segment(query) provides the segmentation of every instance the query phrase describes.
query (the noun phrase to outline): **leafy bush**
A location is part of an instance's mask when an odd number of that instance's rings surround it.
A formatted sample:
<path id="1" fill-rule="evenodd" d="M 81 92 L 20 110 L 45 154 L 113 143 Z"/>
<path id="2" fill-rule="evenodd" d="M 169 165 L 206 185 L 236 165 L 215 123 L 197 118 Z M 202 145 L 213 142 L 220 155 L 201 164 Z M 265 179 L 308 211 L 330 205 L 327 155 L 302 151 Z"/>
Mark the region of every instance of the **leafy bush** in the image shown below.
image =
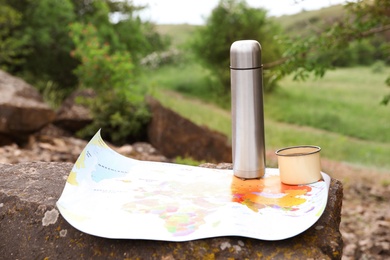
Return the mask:
<path id="1" fill-rule="evenodd" d="M 383 73 L 385 71 L 386 67 L 385 62 L 380 60 L 376 61 L 376 62 L 372 64 L 371 69 L 373 73 Z"/>
<path id="2" fill-rule="evenodd" d="M 198 58 L 217 76 L 221 83 L 222 88 L 219 94 L 230 94 L 230 73 L 229 69 L 230 61 L 230 47 L 232 43 L 238 40 L 243 40 L 250 39 L 259 41 L 263 49 L 262 56 L 263 63 L 271 62 L 279 58 L 280 54 L 280 48 L 274 37 L 281 31 L 279 27 L 266 17 L 266 11 L 262 9 L 251 8 L 242 0 L 221 0 L 210 16 L 206 21 L 206 25 L 199 28 L 192 45 Z M 276 85 L 276 80 L 271 80 L 267 78 L 272 74 L 264 75 L 264 82 L 269 83 L 268 87 L 271 88 Z"/>
<path id="3" fill-rule="evenodd" d="M 0 13 L 0 69 L 8 69 L 9 67 L 13 67 L 20 64 L 24 61 L 20 56 L 28 52 L 25 46 L 27 42 L 27 37 L 15 37 L 14 33 L 15 29 L 21 24 L 22 17 L 21 13 L 16 10 L 2 1 L 0 0 L 0 6 L 1 4 Z"/>
<path id="4" fill-rule="evenodd" d="M 132 62 L 136 68 L 140 59 L 154 51 L 164 51 L 168 46 L 170 40 L 160 37 L 152 23 L 142 21 L 136 13 L 146 6 L 137 6 L 131 1 L 94 0 L 41 0 L 37 1 L 27 0 L 0 0 L 0 68 L 5 69 L 10 73 L 21 77 L 34 86 L 47 98 L 55 99 L 45 101 L 57 105 L 61 97 L 65 97 L 75 90 L 78 85 L 78 78 L 73 72 L 80 62 L 80 58 L 68 55 L 75 46 L 69 34 L 69 24 L 78 22 L 85 24 L 91 23 L 98 30 L 100 43 L 109 43 L 111 55 L 112 50 L 132 52 Z M 120 19 L 116 21 L 111 21 L 112 14 L 120 14 Z"/>
<path id="5" fill-rule="evenodd" d="M 106 139 L 107 139 L 117 144 L 122 144 L 125 142 L 137 140 L 144 137 L 145 132 L 141 130 L 145 129 L 145 125 L 149 122 L 150 114 L 144 103 L 135 104 L 129 101 L 127 95 L 121 95 L 115 94 L 112 90 L 104 95 L 99 96 L 95 99 L 84 100 L 82 102 L 88 105 L 93 115 L 93 123 L 78 132 L 78 136 L 85 138 L 89 138 L 95 134 L 98 129 L 102 128 Z"/>
<path id="6" fill-rule="evenodd" d="M 70 24 L 71 36 L 75 44 L 76 48 L 72 53 L 73 56 L 79 59 L 81 63 L 74 71 L 79 80 L 80 87 L 85 88 L 91 88 L 95 90 L 97 94 L 97 98 L 87 101 L 86 104 L 90 107 L 93 118 L 93 123 L 78 133 L 83 137 L 88 137 L 94 134 L 99 128 L 103 128 L 108 135 L 107 139 L 119 143 L 141 135 L 143 127 L 149 120 L 149 113 L 144 98 L 145 90 L 136 85 L 135 76 L 133 72 L 133 64 L 131 61 L 131 55 L 126 51 L 112 51 L 108 43 L 102 44 L 99 39 L 99 35 L 96 29 L 92 24 L 84 25 L 80 23 Z"/>

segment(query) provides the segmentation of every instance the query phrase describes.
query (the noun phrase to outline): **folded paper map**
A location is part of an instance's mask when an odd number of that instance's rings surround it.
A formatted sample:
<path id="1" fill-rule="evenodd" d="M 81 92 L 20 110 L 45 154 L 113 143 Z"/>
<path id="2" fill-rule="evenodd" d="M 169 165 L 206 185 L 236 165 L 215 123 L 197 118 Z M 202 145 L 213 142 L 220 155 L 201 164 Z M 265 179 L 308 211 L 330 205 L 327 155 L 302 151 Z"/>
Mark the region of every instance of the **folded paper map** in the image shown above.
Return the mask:
<path id="1" fill-rule="evenodd" d="M 57 206 L 62 215 L 72 226 L 81 231 L 92 235 L 109 238 L 161 240 L 170 241 L 185 241 L 211 237 L 228 236 L 240 236 L 266 240 L 277 240 L 289 238 L 306 230 L 318 220 L 326 206 L 330 181 L 330 177 L 322 172 L 323 180 L 307 185 L 288 186 L 280 182 L 278 169 L 267 168 L 264 178 L 253 180 L 242 180 L 234 176 L 232 170 L 213 169 L 175 164 L 134 160 L 121 155 L 110 148 L 102 139 L 99 131 L 91 140 L 80 155 L 68 177 L 66 184 Z"/>

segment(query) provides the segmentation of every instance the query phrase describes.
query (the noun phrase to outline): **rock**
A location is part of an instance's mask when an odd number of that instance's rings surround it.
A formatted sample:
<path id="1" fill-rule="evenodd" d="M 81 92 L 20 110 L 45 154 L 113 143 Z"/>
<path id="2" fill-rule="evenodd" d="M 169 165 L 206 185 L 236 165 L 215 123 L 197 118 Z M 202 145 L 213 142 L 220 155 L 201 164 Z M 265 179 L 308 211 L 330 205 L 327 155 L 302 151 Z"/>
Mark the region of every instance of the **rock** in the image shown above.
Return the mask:
<path id="1" fill-rule="evenodd" d="M 5 72 L 0 70 L 0 133 L 6 134 L 12 136 L 20 135 L 25 136 L 40 129 L 54 120 L 55 116 L 55 112 L 46 104 L 43 101 L 42 97 L 35 88 L 24 81 Z"/>
<path id="2" fill-rule="evenodd" d="M 85 105 L 81 104 L 78 100 L 83 98 L 87 99 L 91 99 L 95 97 L 96 93 L 91 89 L 85 89 L 79 90 L 74 92 L 63 102 L 61 107 L 57 112 L 56 118 L 54 124 L 62 128 L 72 132 L 75 132 L 83 128 L 92 122 L 92 117 L 89 110 Z"/>
<path id="3" fill-rule="evenodd" d="M 46 131 L 40 131 L 39 134 L 30 135 L 29 140 L 23 148 L 14 143 L 13 144 L 0 147 L 0 163 L 11 163 L 13 164 L 21 162 L 36 161 L 44 161 L 48 162 L 52 161 L 63 162 L 75 162 L 81 152 L 85 147 L 87 143 L 86 141 L 69 136 L 70 137 L 64 136 L 59 137 L 50 135 L 50 131 L 53 131 L 53 129 L 50 130 L 45 127 Z"/>
<path id="4" fill-rule="evenodd" d="M 15 143 L 5 144 L 4 146 L 0 146 L 0 163 L 6 163 L 13 164 L 32 161 L 59 162 L 75 162 L 78 157 L 87 144 L 87 141 L 80 139 L 74 137 L 62 129 L 50 124 L 38 132 L 30 136 L 28 142 L 22 148 Z M 113 150 L 123 155 L 134 159 L 141 160 L 164 162 L 171 162 L 150 144 L 141 142 L 130 145 L 128 144 L 118 147 L 106 142 Z"/>
<path id="5" fill-rule="evenodd" d="M 150 143 L 163 154 L 170 159 L 178 156 L 185 157 L 190 157 L 196 160 L 212 162 L 232 162 L 231 146 L 228 143 L 227 137 L 222 134 L 200 126 L 195 124 L 171 110 L 162 106 L 158 101 L 150 97 L 147 100 L 152 113 L 152 120 L 148 127 L 148 138 Z"/>
<path id="6" fill-rule="evenodd" d="M 131 145 L 126 145 L 118 148 L 114 147 L 112 148 L 115 150 L 119 153 L 128 157 L 140 160 L 147 161 L 167 162 L 171 162 L 166 157 L 161 154 L 158 150 L 154 148 L 151 144 L 143 142 L 137 142 Z M 130 146 L 132 151 L 130 151 Z M 127 149 L 128 151 L 125 150 Z"/>
<path id="7" fill-rule="evenodd" d="M 14 138 L 13 138 L 10 136 L 9 135 L 0 133 L 0 147 L 2 146 L 11 145 L 15 142 Z"/>
<path id="8" fill-rule="evenodd" d="M 303 233 L 293 238 L 279 241 L 264 241 L 240 237 L 223 237 L 203 239 L 186 242 L 171 242 L 144 240 L 130 240 L 108 239 L 92 236 L 76 230 L 63 219 L 55 205 L 62 191 L 69 173 L 73 165 L 69 163 L 30 162 L 13 165 L 0 164 L 0 258 L 5 259 L 148 259 L 254 259 L 266 257 L 276 259 L 341 259 L 343 244 L 339 230 L 341 205 L 343 193 L 343 188 L 339 181 L 332 179 L 329 194 L 328 204 L 323 214 L 316 224 Z M 225 165 L 219 168 L 230 167 Z M 216 167 L 214 164 L 208 167 Z"/>

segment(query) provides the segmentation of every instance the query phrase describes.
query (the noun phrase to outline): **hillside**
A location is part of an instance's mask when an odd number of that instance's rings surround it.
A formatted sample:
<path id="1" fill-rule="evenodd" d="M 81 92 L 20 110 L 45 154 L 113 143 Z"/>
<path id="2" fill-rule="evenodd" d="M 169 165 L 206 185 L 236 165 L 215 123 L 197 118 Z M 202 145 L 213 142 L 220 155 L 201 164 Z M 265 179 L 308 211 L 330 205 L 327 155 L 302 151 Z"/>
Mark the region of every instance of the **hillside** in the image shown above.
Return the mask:
<path id="1" fill-rule="evenodd" d="M 301 33 L 306 30 L 315 30 L 320 27 L 325 23 L 332 23 L 340 18 L 344 14 L 344 10 L 342 5 L 335 5 L 330 7 L 324 8 L 317 10 L 307 11 L 303 10 L 303 11 L 297 14 L 291 15 L 286 15 L 278 17 L 271 17 L 272 20 L 276 22 L 287 32 L 291 35 Z M 180 46 L 188 40 L 199 25 L 183 24 L 157 24 L 156 27 L 157 30 L 160 34 L 168 36 L 172 39 L 173 46 Z"/>
<path id="2" fill-rule="evenodd" d="M 333 23 L 341 18 L 345 13 L 343 5 L 335 5 L 330 7 L 329 7 L 311 11 L 303 11 L 297 14 L 291 15 L 286 15 L 274 18 L 272 19 L 281 25 L 280 26 L 290 35 L 300 34 L 304 31 L 317 31 L 325 24 L 329 24 Z"/>

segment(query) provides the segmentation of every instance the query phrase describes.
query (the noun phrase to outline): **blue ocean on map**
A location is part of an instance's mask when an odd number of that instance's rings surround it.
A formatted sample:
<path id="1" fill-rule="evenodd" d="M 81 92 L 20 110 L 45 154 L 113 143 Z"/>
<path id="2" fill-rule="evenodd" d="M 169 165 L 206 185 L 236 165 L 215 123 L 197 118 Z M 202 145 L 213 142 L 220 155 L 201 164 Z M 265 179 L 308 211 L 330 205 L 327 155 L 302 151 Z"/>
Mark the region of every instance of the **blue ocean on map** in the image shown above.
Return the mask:
<path id="1" fill-rule="evenodd" d="M 118 154 L 114 151 L 109 148 L 99 148 L 95 152 L 99 153 L 99 160 L 94 171 L 92 172 L 91 177 L 94 182 L 99 182 L 106 179 L 110 179 L 124 177 L 129 171 L 129 165 L 130 159 Z M 114 153 L 117 156 L 113 156 Z"/>

